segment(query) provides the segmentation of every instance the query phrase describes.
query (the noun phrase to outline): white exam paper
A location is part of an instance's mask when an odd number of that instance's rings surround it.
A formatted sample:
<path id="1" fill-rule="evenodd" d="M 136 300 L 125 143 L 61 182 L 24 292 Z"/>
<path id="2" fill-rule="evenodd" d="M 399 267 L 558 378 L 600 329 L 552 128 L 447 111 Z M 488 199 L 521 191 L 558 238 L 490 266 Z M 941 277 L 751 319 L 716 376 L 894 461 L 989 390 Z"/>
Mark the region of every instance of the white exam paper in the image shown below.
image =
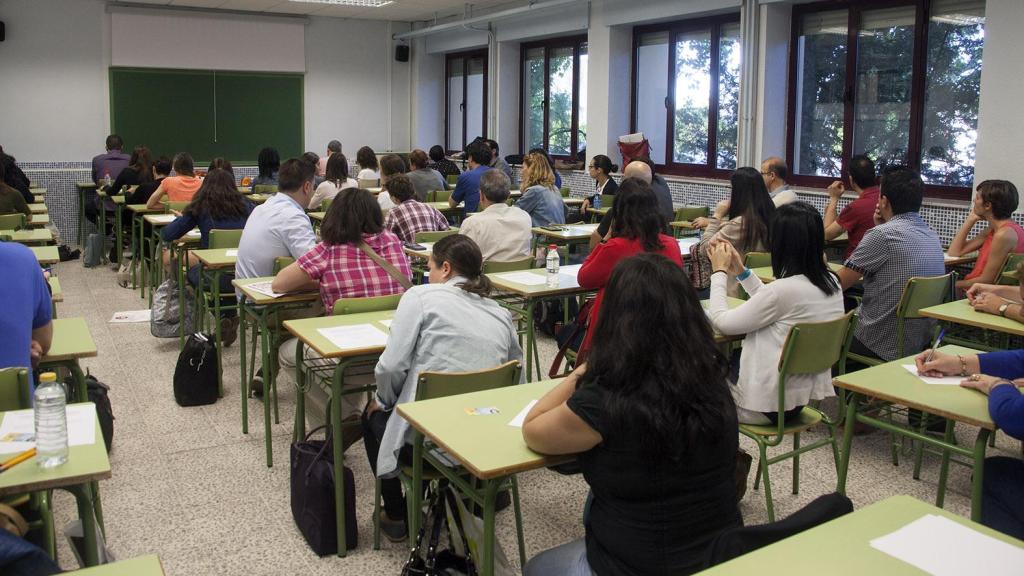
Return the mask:
<path id="1" fill-rule="evenodd" d="M 507 281 L 525 285 L 542 285 L 546 283 L 546 277 L 543 275 L 526 272 L 510 272 L 497 275 L 497 277 Z"/>
<path id="2" fill-rule="evenodd" d="M 530 411 L 539 400 L 534 399 L 529 402 L 508 424 L 510 426 L 520 428 L 524 425 L 525 418 Z"/>
<path id="3" fill-rule="evenodd" d="M 95 443 L 95 405 L 91 403 L 84 403 L 68 406 L 66 410 L 68 431 L 68 446 L 87 445 Z M 27 450 L 35 446 L 34 435 L 35 430 L 33 409 L 8 412 L 4 417 L 0 427 L 0 438 L 4 438 L 9 434 L 33 434 L 33 440 L 22 442 L 10 442 L 0 441 L 0 453 L 8 453 Z"/>
<path id="4" fill-rule="evenodd" d="M 358 324 L 360 325 L 339 326 L 335 327 L 318 329 L 319 333 L 326 338 L 336 347 L 343 350 L 368 348 L 387 345 L 387 334 L 371 324 Z"/>
<path id="5" fill-rule="evenodd" d="M 870 544 L 873 548 L 936 576 L 963 576 L 967 574 L 983 574 L 987 576 L 1018 576 L 1024 573 L 1024 550 L 941 516 L 928 514 L 887 535 L 872 540 Z"/>
<path id="6" fill-rule="evenodd" d="M 570 234 L 575 235 L 590 235 L 593 231 L 597 229 L 597 225 L 577 225 L 575 226 L 568 226 L 566 231 Z"/>
<path id="7" fill-rule="evenodd" d="M 578 274 L 583 264 L 575 264 L 573 265 L 568 265 L 560 266 L 559 271 L 559 275 L 565 275 L 570 276 L 575 278 Z"/>
<path id="8" fill-rule="evenodd" d="M 225 255 L 230 257 L 231 256 L 237 256 L 238 254 L 238 250 L 236 249 L 229 249 L 225 251 Z"/>
<path id="9" fill-rule="evenodd" d="M 123 311 L 115 312 L 109 322 L 110 323 L 129 323 L 150 322 L 151 318 L 151 309 L 145 309 L 143 310 Z"/>
<path id="10" fill-rule="evenodd" d="M 392 319 L 384 319 L 386 320 L 382 320 L 378 321 L 379 324 L 383 325 L 389 329 L 392 323 Z"/>
<path id="11" fill-rule="evenodd" d="M 286 295 L 282 293 L 277 293 L 272 290 L 272 281 L 265 281 L 248 284 L 247 287 L 249 289 L 272 298 L 279 298 Z"/>
<path id="12" fill-rule="evenodd" d="M 151 216 L 151 220 L 160 223 L 169 223 L 173 222 L 177 217 L 172 214 L 159 214 Z"/>
<path id="13" fill-rule="evenodd" d="M 700 242 L 700 237 L 690 237 L 688 238 L 682 238 L 677 241 L 681 252 L 683 253 L 684 257 L 689 254 L 690 247 Z"/>
<path id="14" fill-rule="evenodd" d="M 903 368 L 917 377 L 927 384 L 936 385 L 959 385 L 963 378 L 964 377 L 958 376 L 930 377 L 919 375 L 916 365 L 912 364 L 903 364 Z"/>

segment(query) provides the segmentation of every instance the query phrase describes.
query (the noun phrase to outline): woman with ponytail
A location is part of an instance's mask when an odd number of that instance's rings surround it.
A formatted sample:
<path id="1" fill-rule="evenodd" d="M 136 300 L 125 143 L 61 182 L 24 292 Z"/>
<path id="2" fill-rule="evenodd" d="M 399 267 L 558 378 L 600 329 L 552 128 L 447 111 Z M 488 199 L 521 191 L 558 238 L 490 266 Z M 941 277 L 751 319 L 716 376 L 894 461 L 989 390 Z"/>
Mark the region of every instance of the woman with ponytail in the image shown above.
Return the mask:
<path id="1" fill-rule="evenodd" d="M 483 261 L 479 247 L 466 235 L 450 235 L 434 243 L 428 263 L 430 283 L 413 287 L 404 293 L 392 321 L 386 347 L 375 369 L 377 391 L 363 415 L 364 441 L 369 462 L 376 475 L 381 478 L 384 507 L 381 517 L 381 529 L 390 540 L 398 542 L 406 538 L 406 511 L 400 480 L 395 476 L 400 461 L 410 462 L 412 433 L 407 422 L 394 411 L 395 405 L 415 400 L 418 377 L 421 372 L 468 372 L 488 369 L 510 361 L 523 359 L 517 333 L 509 312 L 488 296 L 493 288 L 482 272 Z"/>

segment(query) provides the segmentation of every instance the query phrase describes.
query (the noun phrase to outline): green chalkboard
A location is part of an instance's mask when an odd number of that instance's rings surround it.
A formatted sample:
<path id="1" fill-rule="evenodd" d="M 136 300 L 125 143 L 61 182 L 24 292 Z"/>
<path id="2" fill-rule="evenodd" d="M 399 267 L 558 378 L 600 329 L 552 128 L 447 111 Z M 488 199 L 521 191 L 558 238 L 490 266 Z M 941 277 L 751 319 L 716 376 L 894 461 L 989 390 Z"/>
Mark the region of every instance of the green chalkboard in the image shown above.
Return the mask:
<path id="1" fill-rule="evenodd" d="M 299 155 L 303 150 L 303 77 L 299 74 L 122 68 L 112 67 L 110 73 L 111 131 L 123 137 L 127 150 L 144 143 L 157 155 L 173 156 L 176 152 L 189 151 L 200 165 L 217 156 L 224 156 L 234 163 L 255 163 L 259 150 L 267 145 L 277 148 L 282 159 Z"/>

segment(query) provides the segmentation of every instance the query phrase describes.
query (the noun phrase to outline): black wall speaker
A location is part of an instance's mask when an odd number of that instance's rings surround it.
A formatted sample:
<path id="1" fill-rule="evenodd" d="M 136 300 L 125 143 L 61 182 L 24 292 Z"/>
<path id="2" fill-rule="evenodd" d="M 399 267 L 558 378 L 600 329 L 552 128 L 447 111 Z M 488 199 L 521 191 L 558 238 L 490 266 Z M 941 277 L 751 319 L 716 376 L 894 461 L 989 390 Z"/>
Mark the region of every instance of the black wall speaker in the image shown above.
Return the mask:
<path id="1" fill-rule="evenodd" d="M 0 21 L 0 42 L 3 42 L 5 39 L 5 23 L 2 21 Z"/>
<path id="2" fill-rule="evenodd" d="M 399 62 L 408 62 L 410 55 L 410 49 L 408 45 L 397 45 L 395 48 L 395 60 Z"/>

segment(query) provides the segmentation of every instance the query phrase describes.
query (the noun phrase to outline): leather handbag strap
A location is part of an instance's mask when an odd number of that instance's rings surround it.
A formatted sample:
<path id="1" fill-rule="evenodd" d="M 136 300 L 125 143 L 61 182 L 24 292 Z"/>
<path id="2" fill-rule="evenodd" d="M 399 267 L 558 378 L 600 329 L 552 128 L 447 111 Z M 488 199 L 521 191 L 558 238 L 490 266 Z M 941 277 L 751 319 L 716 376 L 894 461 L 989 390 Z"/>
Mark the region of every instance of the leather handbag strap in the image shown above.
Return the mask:
<path id="1" fill-rule="evenodd" d="M 19 537 L 25 536 L 28 532 L 29 526 L 25 519 L 16 509 L 6 504 L 0 503 L 0 529 L 4 529 Z"/>
<path id="2" fill-rule="evenodd" d="M 358 247 L 379 266 L 383 269 L 406 290 L 412 287 L 413 283 L 403 274 L 389 262 L 376 253 L 367 243 L 361 242 Z"/>

